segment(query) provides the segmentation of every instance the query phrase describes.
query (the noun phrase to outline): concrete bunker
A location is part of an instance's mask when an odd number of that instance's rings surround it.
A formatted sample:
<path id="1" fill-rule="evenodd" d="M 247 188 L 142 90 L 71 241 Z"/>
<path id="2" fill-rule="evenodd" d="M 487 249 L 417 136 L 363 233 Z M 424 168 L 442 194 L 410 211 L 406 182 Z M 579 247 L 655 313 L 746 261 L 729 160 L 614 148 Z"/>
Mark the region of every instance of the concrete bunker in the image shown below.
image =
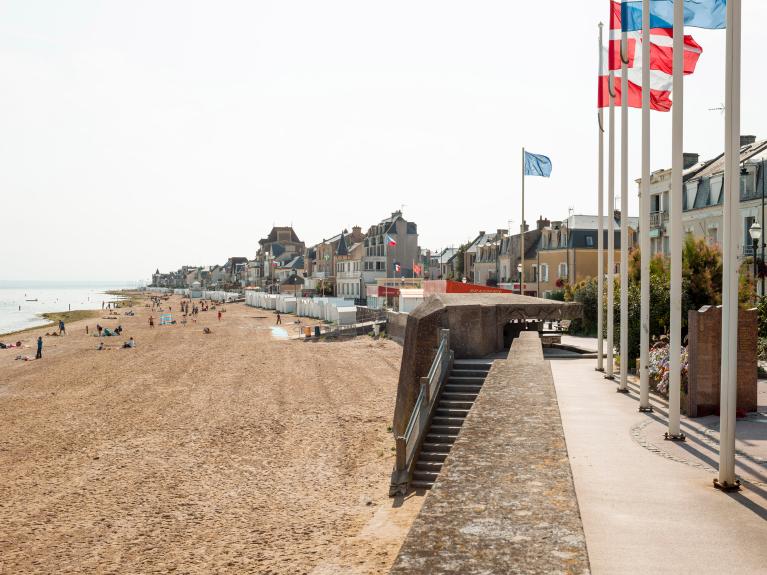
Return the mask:
<path id="1" fill-rule="evenodd" d="M 540 331 L 544 322 L 578 319 L 582 316 L 582 306 L 577 303 L 568 303 L 514 294 L 481 293 L 477 294 L 436 294 L 428 298 L 408 316 L 404 335 L 403 352 L 393 426 L 394 435 L 403 435 L 419 392 L 420 378 L 428 373 L 437 348 L 440 329 L 449 329 L 451 345 L 457 359 L 485 357 L 508 349 L 521 331 Z"/>

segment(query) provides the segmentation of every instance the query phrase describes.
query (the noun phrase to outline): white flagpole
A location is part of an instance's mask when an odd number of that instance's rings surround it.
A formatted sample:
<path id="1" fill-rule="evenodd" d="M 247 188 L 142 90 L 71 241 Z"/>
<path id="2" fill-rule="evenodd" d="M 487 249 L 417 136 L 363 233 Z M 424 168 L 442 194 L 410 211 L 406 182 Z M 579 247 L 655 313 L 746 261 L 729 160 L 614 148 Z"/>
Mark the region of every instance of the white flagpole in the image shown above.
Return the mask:
<path id="1" fill-rule="evenodd" d="M 615 151 L 615 107 L 614 74 L 611 70 L 608 78 L 609 88 L 609 115 L 608 152 L 608 262 L 608 268 L 606 276 L 607 286 L 607 356 L 604 378 L 613 380 L 614 362 L 614 217 Z"/>
<path id="2" fill-rule="evenodd" d="M 720 458 L 718 479 L 714 479 L 714 485 L 724 490 L 737 490 L 740 484 L 735 475 L 735 441 L 737 394 L 738 319 L 738 260 L 737 253 L 740 233 L 739 210 L 740 176 L 740 105 L 741 71 L 741 0 L 728 0 L 726 10 L 726 83 L 725 106 L 725 175 L 723 265 L 723 290 L 720 413 Z"/>
<path id="3" fill-rule="evenodd" d="M 627 377 L 628 373 L 628 236 L 628 134 L 629 127 L 628 110 L 628 70 L 627 66 L 628 46 L 628 39 L 627 32 L 623 31 L 621 37 L 621 69 L 622 73 L 621 82 L 622 87 L 621 112 L 621 223 L 620 227 L 621 235 L 620 280 L 621 284 L 620 297 L 620 346 L 621 350 L 620 363 L 620 378 L 618 392 L 628 393 Z"/>
<path id="4" fill-rule="evenodd" d="M 650 193 L 650 27 L 650 0 L 643 0 L 642 61 L 642 165 L 640 200 L 640 252 L 641 256 L 640 315 L 640 395 L 639 412 L 651 412 L 652 408 L 649 401 L 649 375 L 648 371 L 649 353 L 650 293 L 650 280 L 649 276 L 651 253 L 649 229 Z"/>
<path id="5" fill-rule="evenodd" d="M 521 262 L 520 285 L 520 295 L 524 295 L 524 288 L 523 290 L 524 283 L 525 261 L 525 244 L 524 240 L 525 228 L 525 213 L 524 206 L 525 184 L 525 151 L 523 146 L 522 151 L 522 191 L 521 214 L 522 222 L 521 226 L 520 249 Z"/>
<path id="6" fill-rule="evenodd" d="M 604 271 L 604 208 L 603 204 L 604 200 L 604 120 L 603 109 L 599 107 L 598 112 L 598 201 L 598 236 L 597 240 L 598 260 L 598 290 L 599 294 L 597 312 L 597 336 L 598 344 L 597 371 L 604 371 L 604 363 L 603 356 L 604 348 L 603 315 Z M 600 83 L 604 65 L 603 44 L 603 24 L 599 22 L 599 65 L 598 76 Z"/>
<path id="7" fill-rule="evenodd" d="M 680 428 L 681 364 L 680 360 L 681 340 L 682 228 L 683 160 L 683 95 L 684 21 L 684 2 L 674 2 L 673 38 L 673 76 L 672 91 L 673 95 L 672 120 L 672 177 L 670 211 L 670 248 L 671 252 L 670 305 L 670 324 L 671 332 L 669 354 L 669 385 L 668 428 L 665 439 L 683 441 L 685 437 Z"/>

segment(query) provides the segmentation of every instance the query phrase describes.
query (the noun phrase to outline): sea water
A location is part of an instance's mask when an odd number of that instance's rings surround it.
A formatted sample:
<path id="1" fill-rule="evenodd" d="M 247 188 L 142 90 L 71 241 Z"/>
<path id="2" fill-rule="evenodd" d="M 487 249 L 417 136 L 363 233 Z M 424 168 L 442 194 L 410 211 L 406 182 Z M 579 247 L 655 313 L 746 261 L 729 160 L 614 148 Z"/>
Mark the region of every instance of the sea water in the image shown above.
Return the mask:
<path id="1" fill-rule="evenodd" d="M 118 296 L 106 294 L 105 291 L 134 287 L 125 282 L 0 282 L 0 335 L 28 328 L 48 324 L 48 320 L 41 317 L 41 313 L 75 310 L 100 309 L 108 302 L 120 300 Z"/>

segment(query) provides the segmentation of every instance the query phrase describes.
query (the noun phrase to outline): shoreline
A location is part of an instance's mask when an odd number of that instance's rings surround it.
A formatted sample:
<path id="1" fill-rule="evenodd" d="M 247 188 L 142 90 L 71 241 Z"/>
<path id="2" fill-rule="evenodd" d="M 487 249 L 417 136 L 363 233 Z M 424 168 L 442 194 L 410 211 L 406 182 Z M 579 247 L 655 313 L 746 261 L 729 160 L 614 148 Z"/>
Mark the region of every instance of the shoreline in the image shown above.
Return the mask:
<path id="1" fill-rule="evenodd" d="M 39 329 L 46 329 L 57 325 L 59 320 L 64 320 L 66 324 L 88 319 L 94 319 L 107 310 L 105 309 L 78 309 L 74 310 L 45 312 L 34 315 L 37 317 L 46 320 L 49 322 L 4 333 L 0 333 L 0 339 L 15 336 Z M 130 288 L 123 289 L 105 290 L 104 294 L 115 296 L 122 298 L 121 300 L 117 300 L 121 305 L 116 308 L 117 309 L 124 307 L 131 308 L 140 303 L 142 296 L 141 292 Z"/>

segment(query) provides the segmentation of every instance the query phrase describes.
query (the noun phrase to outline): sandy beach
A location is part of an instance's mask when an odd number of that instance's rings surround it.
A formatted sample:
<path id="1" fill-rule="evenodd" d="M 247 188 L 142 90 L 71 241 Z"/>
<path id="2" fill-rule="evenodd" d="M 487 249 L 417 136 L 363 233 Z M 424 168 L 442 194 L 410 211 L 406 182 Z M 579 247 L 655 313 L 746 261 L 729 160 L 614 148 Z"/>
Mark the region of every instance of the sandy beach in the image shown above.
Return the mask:
<path id="1" fill-rule="evenodd" d="M 230 303 L 219 322 L 214 311 L 202 312 L 196 324 L 148 327 L 149 308 L 135 306 L 136 316 L 82 321 L 67 325 L 67 337 L 46 337 L 42 361 L 14 361 L 19 352 L 34 357 L 34 341 L 50 327 L 0 339 L 23 339 L 25 349 L 0 350 L 0 547 L 0 573 L 164 573 L 359 574 L 386 573 L 423 498 L 394 501 L 386 495 L 393 458 L 390 426 L 402 349 L 393 342 L 363 337 L 342 342 L 310 343 L 274 338 L 272 313 Z M 124 326 L 123 337 L 98 338 L 92 336 L 97 321 L 107 327 Z M 120 344 L 133 335 L 137 348 L 121 350 Z M 283 316 L 287 332 L 297 333 L 291 316 Z M 169 303 L 177 313 L 180 299 L 174 296 Z M 101 340 L 108 349 L 96 351 Z"/>

